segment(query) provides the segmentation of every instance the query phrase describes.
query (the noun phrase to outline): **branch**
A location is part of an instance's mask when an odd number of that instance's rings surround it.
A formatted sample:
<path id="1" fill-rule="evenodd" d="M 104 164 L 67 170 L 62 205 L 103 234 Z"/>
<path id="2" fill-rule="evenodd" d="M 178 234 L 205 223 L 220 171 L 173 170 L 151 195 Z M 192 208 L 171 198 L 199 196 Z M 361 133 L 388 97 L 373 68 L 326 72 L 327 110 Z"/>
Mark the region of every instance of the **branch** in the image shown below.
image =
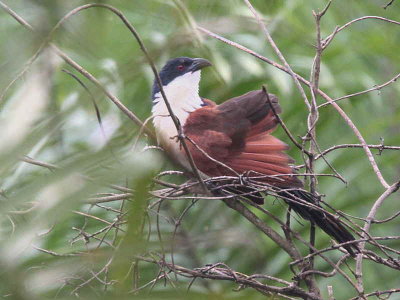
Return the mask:
<path id="1" fill-rule="evenodd" d="M 138 259 L 147 262 L 159 265 L 161 267 L 165 267 L 178 273 L 178 275 L 191 278 L 201 278 L 217 280 L 225 280 L 235 282 L 244 287 L 252 287 L 259 291 L 267 294 L 272 293 L 299 297 L 303 299 L 316 300 L 321 300 L 321 298 L 312 293 L 307 292 L 301 288 L 294 284 L 284 287 L 280 287 L 263 284 L 254 278 L 265 278 L 264 276 L 254 275 L 249 276 L 235 271 L 225 266 L 225 268 L 221 268 L 217 267 L 219 264 L 208 266 L 202 268 L 190 269 L 178 265 L 174 265 L 163 260 L 156 260 L 152 258 L 148 258 L 143 256 L 137 256 Z"/>
<path id="2" fill-rule="evenodd" d="M 400 25 L 400 22 L 386 18 L 378 16 L 362 16 L 364 17 L 357 18 L 343 25 L 336 29 L 335 29 L 334 33 L 333 33 L 324 39 L 325 41 L 330 40 L 331 40 L 333 35 L 335 35 L 345 29 L 349 26 L 357 22 L 364 20 L 370 19 L 374 19 L 383 21 L 397 25 Z"/>
<path id="3" fill-rule="evenodd" d="M 386 9 L 391 5 L 393 4 L 395 0 L 392 0 L 386 4 L 383 8 Z"/>
<path id="4" fill-rule="evenodd" d="M 269 43 L 281 61 L 285 66 L 287 70 L 287 71 L 292 77 L 294 81 L 296 86 L 300 92 L 301 95 L 308 109 L 311 109 L 310 102 L 307 97 L 303 88 L 301 85 L 297 76 L 293 71 L 281 52 L 277 46 L 269 33 L 269 32 L 261 18 L 252 5 L 249 0 L 244 0 L 244 1 L 253 14 L 264 33 Z"/>
<path id="5" fill-rule="evenodd" d="M 365 225 L 364 225 L 362 237 L 365 238 L 369 233 L 370 227 L 375 217 L 378 210 L 384 202 L 389 196 L 397 191 L 400 187 L 400 180 L 387 189 L 375 202 L 370 211 L 367 217 Z M 365 247 L 365 242 L 361 242 L 359 245 L 360 252 L 357 256 L 356 263 L 356 271 L 357 285 L 361 294 L 364 290 L 362 276 L 362 265 L 363 257 L 362 253 Z"/>
<path id="6" fill-rule="evenodd" d="M 239 201 L 235 199 L 225 199 L 224 202 L 227 206 L 238 212 L 248 220 L 260 230 L 269 237 L 285 251 L 289 254 L 291 258 L 295 260 L 301 258 L 301 255 L 297 249 L 292 245 L 290 241 L 287 240 L 280 236 L 277 232 L 267 225 L 262 221 L 252 212 L 248 209 Z"/>
<path id="7" fill-rule="evenodd" d="M 37 52 L 37 56 L 43 47 L 49 43 L 54 33 L 67 19 L 83 10 L 95 7 L 103 8 L 109 10 L 118 16 L 134 36 L 146 58 L 153 72 L 160 89 L 162 96 L 172 120 L 177 130 L 179 140 L 184 149 L 192 169 L 193 173 L 198 180 L 205 192 L 207 192 L 207 188 L 204 183 L 196 166 L 185 141 L 179 121 L 174 114 L 164 91 L 160 77 L 153 61 L 139 35 L 135 29 L 121 11 L 107 4 L 99 4 L 95 3 L 80 6 L 72 10 L 63 17 L 53 28 L 42 44 Z M 106 94 L 117 106 L 121 110 L 132 120 L 146 131 L 146 133 L 154 139 L 154 133 L 144 125 L 142 121 L 119 101 L 116 97 L 109 93 L 97 79 L 71 59 L 54 45 L 50 43 L 51 48 L 65 61 L 72 66 L 79 72 L 90 80 Z M 34 28 L 15 13 L 11 15 L 18 20 L 20 20 L 20 23 L 30 25 L 25 27 L 34 32 Z M 0 1 L 1 6 L 11 11 L 7 6 Z"/>
<path id="8" fill-rule="evenodd" d="M 363 146 L 363 148 L 374 171 L 377 177 L 380 182 L 386 189 L 390 186 L 385 180 L 382 175 L 378 166 L 365 140 L 357 128 L 352 121 L 342 109 L 325 93 L 321 90 L 317 88 L 317 93 L 321 96 L 335 108 L 339 113 L 354 133 Z M 235 47 L 261 60 L 262 60 L 287 73 L 290 74 L 290 71 L 285 67 L 255 52 L 235 42 L 229 40 L 199 26 L 198 29 L 206 34 L 223 42 L 230 45 Z M 311 83 L 299 75 L 295 74 L 296 78 L 301 82 L 311 87 Z"/>
<path id="9" fill-rule="evenodd" d="M 63 21 L 71 12 L 66 16 L 60 20 L 50 33 L 44 40 L 39 49 L 35 54 L 29 61 L 28 66 L 37 58 L 43 48 L 49 43 L 51 49 L 67 63 L 88 79 L 98 87 L 117 107 L 135 123 L 139 126 L 143 126 L 142 121 L 133 113 L 126 107 L 125 107 L 119 99 L 108 91 L 92 74 L 82 67 L 76 62 L 72 59 L 55 45 L 50 42 L 52 36 L 57 28 L 61 25 Z M 14 12 L 0 0 L 0 6 L 13 17 L 21 24 L 30 31 L 35 32 L 34 28 L 20 16 Z M 151 130 L 146 127 L 145 130 L 149 136 L 154 138 L 154 134 Z M 27 67 L 18 75 L 20 76 L 29 69 Z M 92 5 L 86 5 L 82 9 L 88 8 Z"/>
<path id="10" fill-rule="evenodd" d="M 371 92 L 375 90 L 379 90 L 397 81 L 398 78 L 400 78 L 400 73 L 398 74 L 388 81 L 380 85 L 375 86 L 372 88 L 366 90 L 343 96 L 337 98 L 332 100 L 334 102 L 335 102 L 357 96 Z M 320 108 L 330 105 L 329 104 L 331 103 L 327 102 L 322 104 L 321 104 L 317 107 Z"/>

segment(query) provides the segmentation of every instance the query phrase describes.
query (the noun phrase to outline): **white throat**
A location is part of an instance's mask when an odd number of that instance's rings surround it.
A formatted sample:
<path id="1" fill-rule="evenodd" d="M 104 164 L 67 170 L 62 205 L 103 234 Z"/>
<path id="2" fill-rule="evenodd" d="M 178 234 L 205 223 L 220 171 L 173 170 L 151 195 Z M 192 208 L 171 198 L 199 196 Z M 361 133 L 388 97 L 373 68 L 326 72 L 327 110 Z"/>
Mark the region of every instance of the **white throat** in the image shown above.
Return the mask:
<path id="1" fill-rule="evenodd" d="M 199 95 L 199 86 L 201 71 L 197 71 L 193 73 L 189 72 L 183 75 L 178 77 L 165 86 L 163 86 L 168 101 L 174 113 L 179 120 L 182 126 L 184 125 L 189 114 L 202 106 L 203 102 Z M 176 136 L 177 132 L 164 101 L 160 92 L 158 92 L 154 97 L 153 102 L 154 104 L 152 109 L 153 121 L 155 127 L 158 135 L 165 135 L 168 131 L 168 138 Z"/>
<path id="2" fill-rule="evenodd" d="M 201 107 L 203 103 L 199 95 L 199 85 L 201 74 L 200 70 L 193 73 L 189 72 L 176 78 L 167 85 L 162 87 L 164 90 L 173 112 L 179 120 L 181 125 L 184 126 L 186 120 L 191 112 Z M 181 163 L 185 165 L 180 156 L 180 152 L 179 145 L 174 137 L 177 137 L 177 130 L 170 116 L 164 101 L 160 92 L 154 95 L 152 112 L 153 120 L 159 143 L 168 150 L 172 151 Z"/>

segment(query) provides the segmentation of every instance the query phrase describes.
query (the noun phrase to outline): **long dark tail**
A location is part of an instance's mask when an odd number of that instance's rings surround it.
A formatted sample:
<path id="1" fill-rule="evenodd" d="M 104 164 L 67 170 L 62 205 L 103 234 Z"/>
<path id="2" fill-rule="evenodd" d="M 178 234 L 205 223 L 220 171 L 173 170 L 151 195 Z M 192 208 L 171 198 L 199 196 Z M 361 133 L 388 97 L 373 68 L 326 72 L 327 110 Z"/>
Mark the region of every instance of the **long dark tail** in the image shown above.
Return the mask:
<path id="1" fill-rule="evenodd" d="M 355 240 L 352 234 L 337 220 L 332 216 L 326 213 L 321 210 L 316 209 L 301 203 L 299 200 L 300 199 L 306 202 L 314 205 L 320 207 L 317 199 L 311 194 L 305 191 L 297 190 L 292 191 L 283 191 L 278 194 L 284 198 L 284 199 L 291 208 L 303 218 L 310 221 L 314 223 L 339 243 L 343 243 Z M 356 244 L 349 244 L 342 246 L 353 256 L 360 251 Z"/>
<path id="2" fill-rule="evenodd" d="M 337 220 L 329 214 L 324 212 L 323 209 L 318 209 L 301 202 L 302 201 L 315 205 L 313 206 L 321 207 L 318 200 L 311 193 L 300 190 L 288 190 L 279 192 L 278 195 L 281 196 L 290 207 L 303 218 L 314 223 L 339 243 L 343 243 L 355 240 L 352 234 Z M 217 196 L 225 196 L 231 193 L 236 194 L 260 205 L 264 203 L 264 198 L 261 193 L 256 190 L 258 189 L 243 185 L 227 186 L 214 182 L 208 184 L 208 187 L 213 194 Z M 352 244 L 344 245 L 342 246 L 354 257 L 359 251 L 357 244 L 353 243 Z M 228 194 L 224 192 L 228 190 Z"/>

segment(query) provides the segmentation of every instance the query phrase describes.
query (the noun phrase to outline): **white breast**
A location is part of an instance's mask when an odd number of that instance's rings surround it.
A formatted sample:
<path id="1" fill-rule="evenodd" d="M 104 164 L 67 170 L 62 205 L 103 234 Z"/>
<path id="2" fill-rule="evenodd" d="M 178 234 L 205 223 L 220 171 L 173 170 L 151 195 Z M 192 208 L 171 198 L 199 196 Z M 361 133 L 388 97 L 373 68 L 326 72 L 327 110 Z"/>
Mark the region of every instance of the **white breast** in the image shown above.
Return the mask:
<path id="1" fill-rule="evenodd" d="M 179 120 L 181 125 L 184 126 L 186 120 L 191 112 L 201 107 L 203 103 L 198 93 L 199 92 L 200 70 L 193 73 L 187 73 L 179 77 L 172 81 L 167 85 L 163 87 L 168 100 L 175 115 Z M 190 167 L 185 154 L 181 151 L 179 143 L 176 137 L 178 133 L 174 124 L 170 116 L 167 108 L 160 92 L 155 95 L 153 102 L 154 102 L 152 111 L 153 121 L 156 131 L 158 141 L 166 150 L 170 151 L 182 166 L 190 170 Z"/>

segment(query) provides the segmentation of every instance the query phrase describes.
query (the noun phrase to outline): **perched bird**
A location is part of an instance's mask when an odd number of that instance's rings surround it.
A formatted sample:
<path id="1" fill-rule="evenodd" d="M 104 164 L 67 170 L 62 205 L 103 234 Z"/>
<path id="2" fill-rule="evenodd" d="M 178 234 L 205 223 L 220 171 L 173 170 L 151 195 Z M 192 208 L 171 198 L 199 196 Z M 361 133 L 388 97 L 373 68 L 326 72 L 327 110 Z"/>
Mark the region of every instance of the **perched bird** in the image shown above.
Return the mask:
<path id="1" fill-rule="evenodd" d="M 281 110 L 276 96 L 268 93 L 263 89 L 252 91 L 240 96 L 228 100 L 218 106 L 212 101 L 199 96 L 199 86 L 202 69 L 212 65 L 207 59 L 180 57 L 169 60 L 159 73 L 162 85 L 173 112 L 181 124 L 184 134 L 188 139 L 187 145 L 196 166 L 203 178 L 207 178 L 219 176 L 234 176 L 245 174 L 252 176 L 258 181 L 277 189 L 278 193 L 292 209 L 302 217 L 314 223 L 340 243 L 354 240 L 353 236 L 337 219 L 323 211 L 315 197 L 311 194 L 301 189 L 304 185 L 298 178 L 290 164 L 294 161 L 284 151 L 288 149 L 288 145 L 271 135 L 279 122 L 276 116 Z M 191 171 L 188 158 L 177 137 L 178 133 L 161 94 L 158 84 L 155 80 L 152 92 L 152 109 L 153 121 L 159 143 L 170 155 L 174 159 L 187 170 Z M 226 188 L 259 204 L 263 204 L 264 199 L 260 192 L 251 187 L 244 182 Z M 359 250 L 355 244 L 349 244 L 343 247 L 352 255 Z"/>

